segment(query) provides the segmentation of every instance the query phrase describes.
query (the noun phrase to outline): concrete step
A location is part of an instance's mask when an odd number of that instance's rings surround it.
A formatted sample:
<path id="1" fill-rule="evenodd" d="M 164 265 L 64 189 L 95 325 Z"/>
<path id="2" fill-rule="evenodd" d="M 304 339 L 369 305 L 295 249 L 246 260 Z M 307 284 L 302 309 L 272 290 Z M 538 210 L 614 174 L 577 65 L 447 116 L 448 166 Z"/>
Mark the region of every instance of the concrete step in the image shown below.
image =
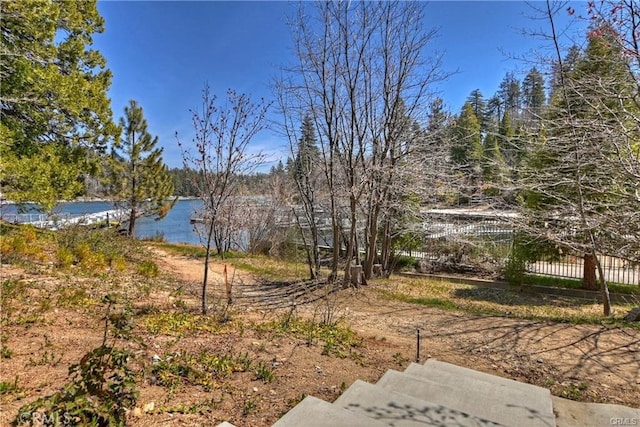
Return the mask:
<path id="1" fill-rule="evenodd" d="M 445 384 L 432 381 L 426 378 L 390 370 L 377 382 L 378 386 L 466 413 L 504 425 L 515 426 L 544 427 L 556 426 L 548 395 L 543 401 L 533 399 L 528 395 L 508 387 L 499 386 L 483 381 L 473 382 L 467 378 L 467 387 L 459 387 L 457 381 Z"/>
<path id="2" fill-rule="evenodd" d="M 368 427 L 384 426 L 388 424 L 375 421 L 355 412 L 344 409 L 337 405 L 329 403 L 317 398 L 308 395 L 304 400 L 297 405 L 275 423 L 272 427 L 297 427 L 301 426 L 316 427 L 335 427 L 339 426 Z"/>
<path id="3" fill-rule="evenodd" d="M 503 425 L 475 415 L 430 402 L 358 380 L 350 387 L 335 401 L 334 405 L 385 424 L 391 426 L 401 427 L 426 426 L 476 426 L 495 427 Z M 339 425 L 350 425 L 344 422 Z"/>
<path id="4" fill-rule="evenodd" d="M 477 387 L 486 383 L 490 384 L 496 387 L 500 387 L 511 392 L 518 392 L 542 401 L 548 401 L 548 410 L 552 411 L 550 399 L 550 392 L 548 389 L 525 383 L 461 367 L 433 359 L 429 359 L 423 365 L 411 363 L 404 372 L 410 375 L 426 378 L 434 382 L 450 385 L 455 385 L 459 388 L 464 388 Z"/>
<path id="5" fill-rule="evenodd" d="M 358 380 L 350 387 L 332 404 L 313 397 L 307 397 L 273 425 L 279 427 L 309 426 L 313 427 L 366 426 L 437 426 L 442 427 L 455 426 L 462 427 L 466 426 L 589 427 L 612 425 L 640 425 L 640 409 L 617 405 L 576 402 L 552 396 L 547 389 L 468 369 L 431 359 L 423 365 L 411 364 L 405 372 L 389 371 L 374 385 Z"/>
<path id="6" fill-rule="evenodd" d="M 640 409 L 636 409 L 621 405 L 578 402 L 553 396 L 552 399 L 554 410 L 557 416 L 556 421 L 558 427 L 594 427 L 618 425 L 619 426 L 640 426 Z"/>

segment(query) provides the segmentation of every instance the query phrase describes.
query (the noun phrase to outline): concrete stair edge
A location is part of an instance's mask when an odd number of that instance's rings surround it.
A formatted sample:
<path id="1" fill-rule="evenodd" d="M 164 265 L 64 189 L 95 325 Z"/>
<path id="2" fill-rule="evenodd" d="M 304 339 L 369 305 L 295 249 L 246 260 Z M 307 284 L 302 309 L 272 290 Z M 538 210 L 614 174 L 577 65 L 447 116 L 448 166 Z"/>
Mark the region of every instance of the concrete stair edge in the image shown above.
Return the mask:
<path id="1" fill-rule="evenodd" d="M 551 402 L 547 396 L 542 399 L 529 396 L 519 392 L 514 392 L 506 387 L 494 387 L 490 386 L 461 388 L 432 381 L 426 378 L 413 376 L 402 372 L 388 370 L 376 384 L 390 390 L 411 396 L 498 423 L 506 425 L 526 425 L 530 427 L 547 427 L 556 425 Z"/>
<path id="2" fill-rule="evenodd" d="M 487 419 L 439 404 L 390 390 L 383 387 L 365 382 L 357 379 L 334 403 L 344 409 L 356 412 L 375 420 L 384 420 L 386 424 L 400 427 L 405 426 L 423 426 L 427 425 L 440 426 L 448 425 L 465 426 L 477 426 L 477 425 L 498 427 L 504 425 Z"/>
<path id="3" fill-rule="evenodd" d="M 310 427 L 335 426 L 372 427 L 382 426 L 386 425 L 352 411 L 344 409 L 339 406 L 311 396 L 308 396 L 299 403 L 276 422 L 272 427 L 291 427 L 306 426 Z"/>
<path id="4" fill-rule="evenodd" d="M 519 381 L 470 369 L 434 359 L 429 359 L 423 364 L 411 363 L 404 371 L 408 374 L 425 377 L 434 381 L 430 376 L 438 378 L 443 377 L 454 376 L 458 378 L 470 378 L 474 381 L 480 381 L 497 386 L 503 386 L 514 390 L 518 390 L 527 394 L 536 394 L 541 397 L 550 396 L 551 394 L 549 389 Z"/>
<path id="5" fill-rule="evenodd" d="M 555 396 L 551 396 L 556 420 L 557 427 L 595 427 L 617 425 L 636 426 L 640 426 L 640 409 L 614 404 L 592 403 L 574 401 Z"/>
<path id="6" fill-rule="evenodd" d="M 333 404 L 311 396 L 307 397 L 283 416 L 273 426 L 278 427 L 307 426 L 312 427 L 323 427 L 354 426 L 358 427 L 392 425 L 400 427 L 433 425 L 438 426 L 452 425 L 461 426 L 520 426 L 593 427 L 607 425 L 640 425 L 640 409 L 620 405 L 579 402 L 552 396 L 548 389 L 450 364 L 430 358 L 424 365 L 410 364 L 404 372 L 389 370 L 374 385 L 357 379 Z M 544 408 L 528 403 L 529 407 L 535 409 L 531 414 L 538 414 L 540 418 L 511 421 L 508 412 L 522 402 L 528 402 L 532 399 L 542 401 Z M 425 389 L 450 394 L 443 397 L 428 395 L 424 398 L 411 391 L 412 384 Z M 480 391 L 479 395 L 464 393 L 464 387 L 471 386 Z M 492 415 L 489 411 L 500 410 L 501 403 L 506 416 Z M 469 399 L 479 401 L 479 410 L 475 410 Z M 235 427 L 227 422 L 222 422 L 218 427 Z"/>

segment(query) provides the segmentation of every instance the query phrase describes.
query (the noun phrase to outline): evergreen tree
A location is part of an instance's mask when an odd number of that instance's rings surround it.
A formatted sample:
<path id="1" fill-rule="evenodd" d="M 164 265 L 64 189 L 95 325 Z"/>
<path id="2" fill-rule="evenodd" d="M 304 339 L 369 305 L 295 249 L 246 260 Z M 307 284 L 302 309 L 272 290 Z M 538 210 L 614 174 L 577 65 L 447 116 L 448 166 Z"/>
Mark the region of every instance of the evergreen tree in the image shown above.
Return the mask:
<path id="1" fill-rule="evenodd" d="M 638 258 L 640 223 L 636 218 L 640 207 L 637 199 L 638 179 L 627 173 L 629 167 L 639 167 L 637 154 L 623 160 L 620 154 L 629 143 L 640 138 L 640 130 L 637 125 L 637 87 L 631 75 L 627 55 L 615 44 L 609 27 L 599 27 L 591 29 L 586 50 L 572 66 L 561 66 L 560 81 L 547 115 L 545 132 L 535 145 L 522 174 L 522 182 L 527 189 L 525 217 L 529 219 L 528 226 L 557 246 L 575 255 L 582 255 L 592 263 L 590 271 L 585 267 L 585 288 L 598 289 L 592 265 L 597 265 L 600 272 L 600 288 L 603 294 L 605 316 L 611 313 L 606 280 L 598 256 L 605 254 L 630 259 Z"/>
<path id="2" fill-rule="evenodd" d="M 552 64 L 552 68 L 550 86 L 550 101 L 555 97 L 561 96 L 558 91 L 561 87 L 562 72 L 566 75 L 574 71 L 578 63 L 582 57 L 582 51 L 578 46 L 574 44 L 569 49 L 562 61 L 562 70 L 559 61 L 557 61 Z"/>
<path id="3" fill-rule="evenodd" d="M 511 119 L 514 120 L 518 118 L 521 110 L 521 98 L 520 83 L 519 81 L 512 72 L 508 72 L 505 76 L 499 87 L 498 94 L 501 100 L 505 110 L 509 112 Z"/>
<path id="4" fill-rule="evenodd" d="M 449 120 L 449 114 L 445 111 L 444 107 L 444 103 L 442 98 L 437 98 L 431 102 L 428 114 L 427 132 L 432 136 L 441 135 L 444 131 Z"/>
<path id="5" fill-rule="evenodd" d="M 175 192 L 172 178 L 162 158 L 162 148 L 157 148 L 158 138 L 151 135 L 148 131 L 142 108 L 132 99 L 125 109 L 125 115 L 120 122 L 123 132 L 122 138 L 114 144 L 112 152 L 112 179 L 115 198 L 130 212 L 128 223 L 128 235 L 133 237 L 137 215 L 154 216 L 159 219 L 165 216 L 173 206 L 176 201 L 168 202 L 168 198 Z"/>
<path id="6" fill-rule="evenodd" d="M 318 166 L 317 162 L 320 160 L 320 152 L 317 143 L 313 120 L 310 115 L 306 115 L 303 120 L 301 128 L 301 136 L 298 142 L 298 148 L 293 165 L 294 173 L 296 181 L 300 182 L 309 180 L 313 174 L 314 169 Z"/>
<path id="7" fill-rule="evenodd" d="M 171 176 L 174 187 L 174 195 L 182 197 L 196 197 L 199 195 L 196 183 L 198 172 L 187 167 L 183 167 L 181 168 L 173 168 L 168 171 Z"/>
<path id="8" fill-rule="evenodd" d="M 492 133 L 485 138 L 484 149 L 484 153 L 482 161 L 482 166 L 483 178 L 485 183 L 484 190 L 485 194 L 490 195 L 498 195 L 504 185 L 507 181 L 507 166 L 501 150 L 498 136 Z"/>
<path id="9" fill-rule="evenodd" d="M 117 134 L 107 94 L 112 75 L 106 68 L 106 61 L 99 52 L 91 49 L 92 35 L 103 31 L 103 20 L 98 13 L 95 1 L 35 1 L 4 1 L 0 3 L 1 27 L 0 40 L 2 45 L 0 65 L 1 92 L 0 157 L 2 163 L 0 179 L 7 196 L 19 202 L 33 200 L 49 211 L 59 199 L 77 197 L 82 191 L 83 174 L 94 172 L 86 154 L 92 150 L 103 151 L 108 140 Z"/>
<path id="10" fill-rule="evenodd" d="M 286 175 L 285 167 L 281 159 L 278 161 L 277 165 L 271 167 L 270 170 L 270 175 L 276 175 L 282 177 Z"/>
<path id="11" fill-rule="evenodd" d="M 529 72 L 524 79 L 522 83 L 522 92 L 523 104 L 527 111 L 528 115 L 536 118 L 540 116 L 541 111 L 545 104 L 546 100 L 544 85 L 544 79 L 541 73 L 534 67 Z"/>
<path id="12" fill-rule="evenodd" d="M 502 153 L 504 153 L 504 158 L 509 167 L 513 169 L 517 168 L 522 150 L 516 141 L 515 134 L 512 124 L 512 120 L 509 111 L 505 111 L 499 126 L 497 142 Z"/>
<path id="13" fill-rule="evenodd" d="M 301 227 L 301 236 L 304 242 L 311 280 L 317 278 L 320 270 L 319 237 L 317 222 L 318 205 L 317 194 L 320 183 L 321 170 L 320 165 L 320 152 L 318 147 L 313 118 L 308 113 L 303 119 L 301 127 L 301 135 L 298 141 L 297 151 L 293 165 L 294 180 L 303 210 L 306 227 Z M 306 231 L 308 231 L 310 241 L 307 241 Z M 298 217 L 298 221 L 301 226 L 302 221 Z"/>
<path id="14" fill-rule="evenodd" d="M 468 101 L 463 107 L 460 114 L 453 127 L 454 145 L 451 150 L 451 155 L 452 161 L 462 169 L 468 169 L 473 168 L 482 157 L 482 151 L 480 125 L 471 105 Z"/>
<path id="15" fill-rule="evenodd" d="M 503 102 L 498 94 L 494 94 L 487 102 L 486 115 L 486 129 L 487 133 L 497 133 L 498 131 L 501 120 L 504 113 L 504 109 Z"/>
<path id="16" fill-rule="evenodd" d="M 475 191 L 474 187 L 481 173 L 481 161 L 483 157 L 483 148 L 481 142 L 482 138 L 481 133 L 481 127 L 470 102 L 466 102 L 459 116 L 452 127 L 452 145 L 450 150 L 450 154 L 454 169 L 462 174 L 463 180 L 460 187 L 463 192 L 468 194 Z M 468 187 L 465 191 L 464 187 Z"/>
<path id="17" fill-rule="evenodd" d="M 419 129 L 417 122 L 413 125 L 417 127 L 415 140 L 417 146 L 415 150 L 415 154 L 422 157 L 422 161 L 430 167 L 435 168 L 437 162 L 441 160 L 434 158 L 434 153 L 447 151 L 446 147 L 449 143 L 451 127 L 451 119 L 450 115 L 444 108 L 444 104 L 442 98 L 437 98 L 430 103 L 429 110 L 427 114 L 427 122 L 426 131 Z M 430 174 L 425 174 L 425 179 L 431 180 Z"/>
<path id="18" fill-rule="evenodd" d="M 482 131 L 486 130 L 487 119 L 486 114 L 487 107 L 483 95 L 479 89 L 474 89 L 470 94 L 466 100 L 471 104 L 475 115 L 477 119 L 481 126 Z"/>

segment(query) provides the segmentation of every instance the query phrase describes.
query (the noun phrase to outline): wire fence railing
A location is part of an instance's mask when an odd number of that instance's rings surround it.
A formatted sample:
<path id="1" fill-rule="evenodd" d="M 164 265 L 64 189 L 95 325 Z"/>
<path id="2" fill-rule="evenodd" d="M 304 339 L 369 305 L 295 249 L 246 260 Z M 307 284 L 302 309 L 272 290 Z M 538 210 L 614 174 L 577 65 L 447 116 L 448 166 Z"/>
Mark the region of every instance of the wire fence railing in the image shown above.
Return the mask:
<path id="1" fill-rule="evenodd" d="M 495 262 L 504 265 L 511 254 L 514 230 L 507 220 L 473 217 L 469 218 L 436 216 L 432 218 L 426 218 L 423 226 L 425 242 L 422 250 L 410 251 L 403 251 L 402 255 L 409 255 L 415 258 L 433 261 L 447 257 Z M 542 259 L 526 263 L 526 272 L 531 274 L 563 278 L 584 279 L 584 259 L 579 256 L 565 255 L 552 258 Z M 602 255 L 598 257 L 602 267 L 607 282 L 635 285 L 640 285 L 640 262 L 633 262 L 610 256 Z"/>
<path id="2" fill-rule="evenodd" d="M 565 256 L 558 259 L 548 260 L 543 260 L 527 263 L 527 272 L 538 275 L 567 278 L 582 279 L 584 275 L 584 258 L 573 256 Z M 607 282 L 636 285 L 640 285 L 640 264 L 617 258 L 608 256 L 600 256 L 599 260 L 602 266 L 604 276 Z"/>
<path id="3" fill-rule="evenodd" d="M 30 224 L 39 228 L 54 229 L 79 224 L 89 225 L 104 222 L 108 223 L 112 221 L 118 222 L 126 217 L 126 211 L 113 209 L 99 212 L 73 215 L 68 213 L 52 215 L 37 213 L 2 214 L 1 219 L 9 223 L 18 224 Z"/>

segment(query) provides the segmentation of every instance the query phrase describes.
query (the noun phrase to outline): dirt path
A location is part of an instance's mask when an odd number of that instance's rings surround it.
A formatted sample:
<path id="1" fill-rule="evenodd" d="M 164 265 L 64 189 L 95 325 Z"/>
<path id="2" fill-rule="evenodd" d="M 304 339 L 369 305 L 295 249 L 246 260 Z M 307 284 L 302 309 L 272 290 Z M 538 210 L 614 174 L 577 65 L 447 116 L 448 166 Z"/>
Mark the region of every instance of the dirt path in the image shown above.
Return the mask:
<path id="1" fill-rule="evenodd" d="M 314 286 L 308 283 L 279 284 L 259 283 L 249 274 L 236 270 L 234 278 L 234 301 L 241 306 L 257 310 L 271 310 L 281 307 L 290 307 L 295 300 L 297 312 L 311 316 L 329 312 L 346 320 L 362 336 L 382 340 L 392 346 L 403 349 L 403 354 L 416 355 L 416 337 L 418 329 L 421 339 L 421 360 L 432 357 L 467 367 L 547 387 L 555 394 L 577 400 L 616 403 L 637 407 L 640 397 L 640 332 L 632 329 L 611 328 L 595 325 L 578 325 L 456 313 L 404 303 L 380 300 L 373 286 L 357 291 L 341 291 L 339 297 L 325 300 L 305 300 Z M 202 261 L 159 253 L 158 262 L 161 268 L 192 284 L 192 293 L 198 295 L 202 272 Z M 211 263 L 213 275 L 210 284 L 213 293 L 222 281 L 222 264 Z"/>

